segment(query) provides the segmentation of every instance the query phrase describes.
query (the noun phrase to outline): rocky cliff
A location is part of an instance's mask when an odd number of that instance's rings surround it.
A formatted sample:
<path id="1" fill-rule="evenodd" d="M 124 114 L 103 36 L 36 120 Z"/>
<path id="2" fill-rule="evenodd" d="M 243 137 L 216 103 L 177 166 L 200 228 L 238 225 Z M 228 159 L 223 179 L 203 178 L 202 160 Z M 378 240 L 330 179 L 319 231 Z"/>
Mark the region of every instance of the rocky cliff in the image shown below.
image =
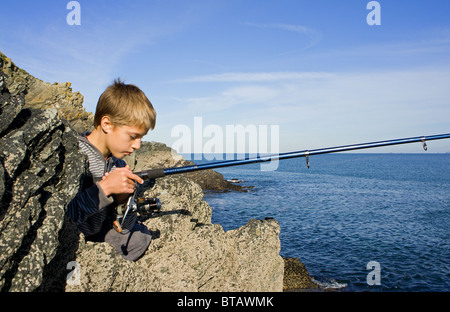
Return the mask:
<path id="1" fill-rule="evenodd" d="M 1 71 L 5 74 L 4 78 L 10 94 L 14 97 L 19 95 L 24 97 L 22 108 L 46 109 L 50 108 L 56 110 L 59 117 L 68 121 L 73 129 L 79 132 L 92 129 L 93 125 L 93 114 L 85 111 L 83 104 L 84 97 L 78 92 L 72 92 L 71 83 L 67 82 L 63 83 L 56 83 L 51 84 L 43 81 L 30 75 L 24 70 L 16 66 L 10 59 L 0 52 L 0 58 L 2 63 L 0 66 Z"/>
<path id="2" fill-rule="evenodd" d="M 10 92 L 8 86 L 8 77 L 0 71 L 0 240 L 0 290 L 5 291 L 33 291 L 42 283 L 45 272 L 52 260 L 59 255 L 61 243 L 65 238 L 62 230 L 65 226 L 65 204 L 71 200 L 79 188 L 81 179 L 86 171 L 85 158 L 77 152 L 75 133 L 67 123 L 59 118 L 56 109 L 40 110 L 25 108 L 23 91 L 14 90 Z"/>
<path id="3" fill-rule="evenodd" d="M 86 242 L 65 215 L 65 208 L 78 191 L 82 180 L 87 171 L 86 158 L 78 152 L 76 133 L 91 127 L 92 114 L 85 112 L 82 106 L 82 96 L 70 89 L 70 84 L 51 84 L 43 82 L 29 75 L 0 53 L 0 283 L 0 291 L 283 291 L 284 262 L 280 255 L 279 224 L 274 219 L 252 220 L 240 228 L 225 232 L 220 224 L 211 224 L 211 208 L 203 199 L 202 188 L 187 176 L 178 175 L 159 179 L 155 187 L 146 195 L 159 197 L 163 205 L 160 215 L 143 221 L 153 233 L 153 240 L 144 256 L 135 262 L 126 261 L 116 255 L 112 247 L 105 243 Z M 146 144 L 143 150 L 151 151 L 151 160 L 146 152 L 127 160 L 134 166 L 159 167 L 185 164 L 181 158 L 173 158 L 169 148 L 159 143 Z"/>

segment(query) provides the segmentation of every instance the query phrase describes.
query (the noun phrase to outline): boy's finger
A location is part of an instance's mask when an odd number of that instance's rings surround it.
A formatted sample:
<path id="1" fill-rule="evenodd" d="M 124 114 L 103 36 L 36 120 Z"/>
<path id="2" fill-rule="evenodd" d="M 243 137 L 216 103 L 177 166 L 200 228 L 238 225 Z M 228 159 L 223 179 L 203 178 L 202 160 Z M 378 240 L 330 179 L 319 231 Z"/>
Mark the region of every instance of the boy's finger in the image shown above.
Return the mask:
<path id="1" fill-rule="evenodd" d="M 135 174 L 131 172 L 129 172 L 131 173 L 127 176 L 131 179 L 139 183 L 140 184 L 142 184 L 144 182 L 142 178 L 141 178 Z"/>

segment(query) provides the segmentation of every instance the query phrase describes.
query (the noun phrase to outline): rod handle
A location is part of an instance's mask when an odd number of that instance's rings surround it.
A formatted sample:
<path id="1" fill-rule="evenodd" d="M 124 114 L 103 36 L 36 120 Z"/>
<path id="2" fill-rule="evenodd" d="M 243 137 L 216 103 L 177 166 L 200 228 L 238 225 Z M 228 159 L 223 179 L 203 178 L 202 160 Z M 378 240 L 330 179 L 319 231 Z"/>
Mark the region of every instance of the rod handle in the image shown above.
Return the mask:
<path id="1" fill-rule="evenodd" d="M 135 174 L 142 178 L 144 180 L 160 178 L 165 176 L 165 174 L 164 169 L 160 168 L 161 169 L 156 169 L 146 170 L 138 172 L 135 172 Z"/>

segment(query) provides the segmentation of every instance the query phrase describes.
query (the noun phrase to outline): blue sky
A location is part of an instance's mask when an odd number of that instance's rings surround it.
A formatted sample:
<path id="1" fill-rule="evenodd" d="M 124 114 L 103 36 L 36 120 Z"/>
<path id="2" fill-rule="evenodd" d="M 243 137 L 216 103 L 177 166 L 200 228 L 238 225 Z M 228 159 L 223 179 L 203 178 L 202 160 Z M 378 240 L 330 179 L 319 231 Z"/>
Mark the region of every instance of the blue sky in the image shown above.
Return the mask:
<path id="1" fill-rule="evenodd" d="M 86 110 L 93 112 L 99 95 L 117 77 L 139 86 L 148 96 L 157 110 L 157 127 L 144 139 L 164 142 L 170 146 L 178 139 L 170 133 L 178 124 L 194 128 L 194 117 L 202 117 L 203 126 L 217 125 L 225 131 L 226 125 L 279 125 L 279 151 L 290 151 L 405 137 L 450 133 L 450 2 L 446 0 L 420 1 L 380 0 L 381 25 L 369 26 L 366 21 L 368 0 L 335 1 L 331 0 L 302 1 L 232 0 L 95 1 L 79 0 L 81 7 L 81 25 L 69 26 L 66 21 L 68 1 L 2 1 L 0 50 L 32 75 L 48 82 L 71 82 L 73 89 L 84 94 Z M 385 152 L 422 152 L 419 144 L 375 150 Z M 450 140 L 429 143 L 429 152 L 450 152 Z"/>

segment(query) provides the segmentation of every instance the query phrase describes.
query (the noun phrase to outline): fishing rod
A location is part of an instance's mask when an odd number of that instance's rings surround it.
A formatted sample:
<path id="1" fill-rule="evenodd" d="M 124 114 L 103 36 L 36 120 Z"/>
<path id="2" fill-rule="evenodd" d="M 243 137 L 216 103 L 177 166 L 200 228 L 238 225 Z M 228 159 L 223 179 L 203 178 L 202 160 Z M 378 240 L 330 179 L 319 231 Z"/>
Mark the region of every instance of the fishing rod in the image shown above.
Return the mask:
<path id="1" fill-rule="evenodd" d="M 245 159 L 235 160 L 229 160 L 202 164 L 198 164 L 178 167 L 153 169 L 136 172 L 134 173 L 144 180 L 143 184 L 136 183 L 136 190 L 125 205 L 117 207 L 117 219 L 112 223 L 117 232 L 122 233 L 125 221 L 127 216 L 138 213 L 145 216 L 154 216 L 158 215 L 161 209 L 161 204 L 158 198 L 144 198 L 144 192 L 155 185 L 155 179 L 174 174 L 179 174 L 209 169 L 213 169 L 257 163 L 288 159 L 305 157 L 307 166 L 309 169 L 309 156 L 357 150 L 421 142 L 424 150 L 427 150 L 426 141 L 430 141 L 450 138 L 450 133 L 444 134 L 397 139 L 340 146 L 275 154 Z"/>
<path id="2" fill-rule="evenodd" d="M 169 175 L 178 174 L 209 169 L 214 169 L 242 165 L 288 159 L 305 157 L 308 168 L 309 168 L 309 156 L 357 150 L 388 146 L 405 144 L 421 142 L 424 150 L 426 151 L 427 149 L 426 141 L 445 139 L 450 139 L 450 133 L 447 134 L 444 134 L 406 138 L 356 144 L 308 150 L 306 150 L 268 155 L 245 159 L 224 161 L 178 167 L 154 169 L 146 170 L 134 173 L 144 179 L 154 179 L 163 177 Z"/>

